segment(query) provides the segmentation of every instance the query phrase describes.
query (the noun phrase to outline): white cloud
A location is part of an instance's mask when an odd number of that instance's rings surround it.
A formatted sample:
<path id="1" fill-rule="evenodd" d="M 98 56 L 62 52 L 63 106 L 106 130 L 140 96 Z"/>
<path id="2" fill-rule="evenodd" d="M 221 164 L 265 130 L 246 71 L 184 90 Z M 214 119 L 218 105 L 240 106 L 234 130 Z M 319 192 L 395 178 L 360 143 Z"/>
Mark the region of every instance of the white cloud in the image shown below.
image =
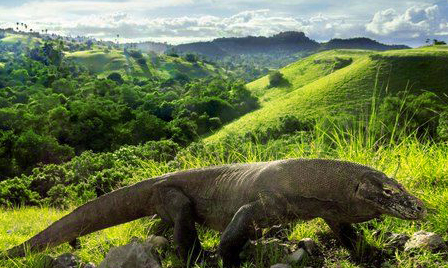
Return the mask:
<path id="1" fill-rule="evenodd" d="M 402 13 L 399 13 L 393 9 L 389 9 L 377 12 L 373 17 L 372 21 L 366 24 L 366 31 L 377 37 L 393 38 L 407 42 L 417 42 L 427 38 L 433 38 L 448 37 L 448 1 L 441 1 L 434 5 L 418 6 L 412 6 Z"/>
<path id="2" fill-rule="evenodd" d="M 0 4 L 0 14 L 2 14 L 2 19 L 7 20 L 47 20 L 50 18 L 68 19 L 92 14 L 107 14 L 118 11 L 123 12 L 139 12 L 143 10 L 151 10 L 159 8 L 189 4 L 193 3 L 195 0 L 174 0 L 152 1 L 139 0 L 117 1 L 97 1 L 79 0 L 59 1 L 51 0 L 37 1 L 33 0 L 16 7 L 2 7 Z"/>
<path id="3" fill-rule="evenodd" d="M 301 0 L 277 0 L 275 4 L 267 0 L 227 0 L 227 4 L 232 7 L 229 15 L 216 14 L 208 12 L 222 7 L 225 3 L 215 0 L 165 0 L 161 1 L 137 0 L 91 0 L 67 0 L 63 1 L 47 0 L 40 1 L 32 0 L 20 5 L 12 6 L 2 6 L 0 1 L 0 27 L 13 26 L 18 21 L 27 23 L 35 30 L 47 29 L 51 32 L 66 35 L 86 35 L 100 39 L 113 40 L 118 33 L 123 41 L 138 41 L 143 40 L 166 41 L 173 43 L 178 43 L 205 40 L 221 37 L 256 35 L 270 36 L 279 32 L 292 30 L 303 31 L 309 37 L 319 41 L 324 41 L 334 38 L 346 38 L 360 36 L 372 37 L 380 41 L 396 43 L 421 44 L 427 38 L 448 37 L 448 0 L 441 1 L 436 4 L 420 4 L 429 0 L 416 2 L 396 0 L 401 3 L 398 9 L 382 9 L 360 17 L 354 10 L 366 10 L 369 5 L 361 5 L 353 0 L 348 0 L 346 7 L 336 9 L 336 5 L 328 0 L 318 0 L 312 3 L 316 6 L 322 6 L 323 14 L 299 12 L 299 5 L 310 6 L 309 1 Z M 391 0 L 377 0 L 374 5 L 386 6 Z M 176 9 L 178 13 L 160 15 L 159 11 Z M 252 6 L 253 10 L 241 11 L 239 5 Z M 291 10 L 277 9 L 275 5 L 291 8 Z M 341 15 L 345 9 L 351 15 Z M 403 8 L 404 3 L 408 4 Z"/>

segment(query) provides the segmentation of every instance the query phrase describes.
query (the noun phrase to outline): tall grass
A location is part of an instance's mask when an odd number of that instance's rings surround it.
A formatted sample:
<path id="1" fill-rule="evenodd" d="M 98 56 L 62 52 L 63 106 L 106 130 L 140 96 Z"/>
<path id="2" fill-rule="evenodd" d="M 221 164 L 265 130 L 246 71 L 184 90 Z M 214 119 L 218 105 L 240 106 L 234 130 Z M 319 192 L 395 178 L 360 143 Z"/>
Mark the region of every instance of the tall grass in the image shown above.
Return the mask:
<path id="1" fill-rule="evenodd" d="M 403 113 L 404 104 L 397 113 L 393 129 L 387 136 L 380 127 L 377 95 L 374 95 L 370 117 L 366 119 L 353 120 L 347 125 L 340 124 L 340 121 L 326 118 L 317 123 L 313 132 L 298 132 L 293 135 L 286 135 L 278 139 L 265 141 L 240 137 L 229 137 L 217 143 L 208 144 L 196 143 L 179 153 L 174 160 L 167 162 L 141 161 L 142 170 L 129 180 L 129 183 L 160 175 L 171 171 L 241 162 L 254 162 L 293 158 L 317 158 L 338 159 L 356 162 L 374 167 L 397 179 L 411 192 L 425 202 L 430 212 L 427 218 L 419 222 L 407 221 L 385 216 L 384 220 L 358 225 L 369 243 L 381 248 L 385 246 L 384 238 L 373 236 L 371 229 L 409 234 L 420 230 L 433 231 L 448 239 L 448 165 L 448 143 L 436 143 L 418 137 L 415 131 L 400 128 L 398 121 Z M 49 222 L 67 213 L 46 208 L 34 209 L 22 208 L 13 210 L 3 210 L 0 219 L 0 250 L 4 250 L 23 241 L 48 226 Z M 85 260 L 99 263 L 111 247 L 128 243 L 133 236 L 144 237 L 149 233 L 150 227 L 153 223 L 147 220 L 141 220 L 92 234 L 82 238 L 82 249 L 75 253 Z M 329 233 L 329 229 L 320 219 L 307 222 L 298 222 L 287 229 L 289 239 L 296 240 L 311 236 L 327 252 L 323 261 L 326 267 L 360 267 L 351 261 L 347 252 L 340 247 L 329 246 L 326 240 L 321 240 L 321 233 Z M 422 251 L 414 255 L 397 251 L 394 258 L 389 260 L 391 267 L 442 267 L 447 263 L 446 256 Z M 242 267 L 265 267 L 284 260 L 285 253 L 275 247 L 263 245 L 256 247 L 253 261 L 246 262 Z M 21 259 L 0 261 L 0 267 L 40 267 L 45 258 L 40 254 Z M 215 250 L 219 241 L 219 234 L 202 227 L 199 232 L 204 247 L 209 250 Z M 172 251 L 164 256 L 163 267 L 182 267 L 181 263 Z M 68 246 L 64 245 L 43 254 L 57 255 L 71 250 Z M 207 263 L 198 263 L 196 267 L 210 267 Z M 42 219 L 36 222 L 37 214 Z"/>

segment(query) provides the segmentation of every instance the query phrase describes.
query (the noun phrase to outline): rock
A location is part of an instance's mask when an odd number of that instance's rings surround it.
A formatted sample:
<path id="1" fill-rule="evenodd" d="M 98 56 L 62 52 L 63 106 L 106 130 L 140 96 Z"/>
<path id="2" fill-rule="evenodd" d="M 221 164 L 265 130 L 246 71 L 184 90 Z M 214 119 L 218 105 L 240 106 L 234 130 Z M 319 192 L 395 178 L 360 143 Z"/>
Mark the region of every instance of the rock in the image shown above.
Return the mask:
<path id="1" fill-rule="evenodd" d="M 298 246 L 301 248 L 305 249 L 308 254 L 311 255 L 319 255 L 320 253 L 320 251 L 318 245 L 310 238 L 304 238 L 298 242 Z"/>
<path id="2" fill-rule="evenodd" d="M 275 238 L 279 239 L 283 241 L 287 240 L 287 232 L 285 227 L 280 224 L 279 225 L 275 225 L 271 227 L 265 232 L 263 236 L 265 239 L 268 238 Z"/>
<path id="3" fill-rule="evenodd" d="M 292 267 L 288 264 L 279 263 L 275 264 L 269 267 L 272 268 L 290 268 Z"/>
<path id="4" fill-rule="evenodd" d="M 440 250 L 446 248 L 446 246 L 441 236 L 437 234 L 430 232 L 423 231 L 419 231 L 419 232 L 414 233 L 412 237 L 406 242 L 405 247 L 405 251 L 410 251 L 414 249 L 425 249 L 429 250 L 434 251 Z"/>
<path id="5" fill-rule="evenodd" d="M 70 253 L 65 253 L 61 255 L 54 259 L 54 263 L 52 267 L 53 268 L 74 268 L 83 267 L 83 264 L 80 258 Z"/>
<path id="6" fill-rule="evenodd" d="M 149 235 L 145 242 L 145 243 L 149 243 L 153 245 L 155 248 L 163 250 L 168 248 L 169 246 L 169 242 L 165 237 L 153 235 Z"/>
<path id="7" fill-rule="evenodd" d="M 103 261 L 99 266 L 99 268 L 162 268 L 158 255 L 153 248 L 155 247 L 150 243 L 142 243 L 132 242 L 132 243 L 122 246 L 112 248 L 107 254 L 105 259 Z"/>
<path id="8" fill-rule="evenodd" d="M 10 234 L 14 231 L 10 230 L 5 231 L 8 233 L 6 234 Z"/>
<path id="9" fill-rule="evenodd" d="M 96 268 L 96 265 L 93 263 L 90 262 L 88 263 L 81 267 L 84 268 Z"/>
<path id="10" fill-rule="evenodd" d="M 308 254 L 304 248 L 299 248 L 299 249 L 289 255 L 288 255 L 287 259 L 289 263 L 297 263 L 301 262 L 308 257 Z"/>
<path id="11" fill-rule="evenodd" d="M 132 236 L 129 243 L 135 243 L 133 242 L 138 243 L 142 243 L 144 242 L 142 238 L 141 237 L 133 236 Z"/>
<path id="12" fill-rule="evenodd" d="M 394 249 L 403 250 L 407 241 L 411 238 L 410 237 L 404 234 L 392 233 L 386 240 L 386 246 L 384 246 L 388 249 Z"/>

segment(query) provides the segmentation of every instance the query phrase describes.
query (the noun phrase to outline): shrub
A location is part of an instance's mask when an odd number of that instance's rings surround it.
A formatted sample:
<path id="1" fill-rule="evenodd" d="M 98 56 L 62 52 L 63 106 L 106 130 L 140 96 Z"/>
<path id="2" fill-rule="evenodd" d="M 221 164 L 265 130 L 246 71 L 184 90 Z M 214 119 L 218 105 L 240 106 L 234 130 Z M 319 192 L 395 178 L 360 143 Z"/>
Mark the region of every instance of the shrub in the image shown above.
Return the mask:
<path id="1" fill-rule="evenodd" d="M 107 76 L 107 79 L 109 79 L 116 82 L 121 85 L 122 83 L 123 85 L 124 81 L 120 73 L 114 72 L 113 72 Z"/>
<path id="2" fill-rule="evenodd" d="M 185 60 L 187 60 L 189 62 L 196 62 L 198 59 L 196 55 L 189 53 L 185 55 Z"/>
<path id="3" fill-rule="evenodd" d="M 313 128 L 313 123 L 308 120 L 301 120 L 298 118 L 294 116 L 290 115 L 286 115 L 286 116 L 280 118 L 280 124 L 278 130 L 281 134 L 287 134 L 292 133 L 296 131 L 311 131 Z"/>
<path id="4" fill-rule="evenodd" d="M 278 71 L 274 71 L 270 73 L 268 77 L 269 79 L 269 88 L 281 86 L 281 85 L 286 84 L 284 83 L 288 81 L 283 77 L 283 74 Z"/>
<path id="5" fill-rule="evenodd" d="M 0 205 L 6 206 L 29 205 L 38 205 L 40 197 L 38 193 L 35 192 L 30 189 L 30 184 L 31 180 L 23 175 L 22 177 L 18 178 L 18 177 L 0 182 Z"/>
<path id="6" fill-rule="evenodd" d="M 146 60 L 147 59 L 142 58 L 138 58 L 137 61 L 138 64 L 142 66 L 146 66 L 147 65 Z"/>

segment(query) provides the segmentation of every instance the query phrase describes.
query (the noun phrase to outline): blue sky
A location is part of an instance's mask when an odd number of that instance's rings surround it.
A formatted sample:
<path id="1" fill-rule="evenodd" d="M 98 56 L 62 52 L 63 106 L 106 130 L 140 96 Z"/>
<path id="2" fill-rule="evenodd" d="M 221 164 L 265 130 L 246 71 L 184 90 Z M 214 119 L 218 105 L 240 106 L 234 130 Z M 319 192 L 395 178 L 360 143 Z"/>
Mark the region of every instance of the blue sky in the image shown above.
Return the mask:
<path id="1" fill-rule="evenodd" d="M 448 41 L 448 0 L 437 1 L 431 0 L 412 1 L 402 0 L 374 0 L 370 1 L 348 0 L 343 2 L 331 0 L 229 0 L 225 1 L 211 0 L 78 0 L 0 0 L 0 27 L 12 26 L 17 22 L 24 22 L 34 29 L 47 29 L 51 32 L 67 35 L 86 35 L 101 39 L 113 39 L 119 33 L 122 41 L 166 41 L 170 43 L 179 43 L 211 39 L 221 37 L 256 35 L 268 36 L 281 31 L 292 30 L 303 31 L 310 37 L 319 41 L 325 41 L 334 38 L 346 38 L 360 36 L 366 36 L 388 43 L 403 43 L 414 46 L 422 44 L 426 38 L 435 38 Z"/>

